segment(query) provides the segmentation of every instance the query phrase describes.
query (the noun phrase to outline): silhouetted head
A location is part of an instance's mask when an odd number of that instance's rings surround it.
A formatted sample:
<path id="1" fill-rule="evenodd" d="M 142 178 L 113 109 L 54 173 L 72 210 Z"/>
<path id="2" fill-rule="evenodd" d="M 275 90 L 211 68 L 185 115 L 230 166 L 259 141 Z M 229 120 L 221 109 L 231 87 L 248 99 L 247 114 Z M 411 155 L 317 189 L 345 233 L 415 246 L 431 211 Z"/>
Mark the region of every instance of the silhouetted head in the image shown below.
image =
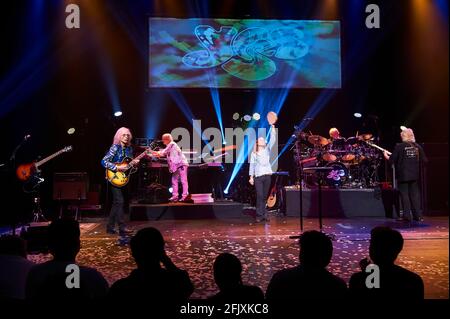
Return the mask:
<path id="1" fill-rule="evenodd" d="M 231 286 L 235 286 L 242 283 L 241 278 L 242 266 L 240 261 L 235 255 L 228 253 L 223 253 L 216 257 L 213 267 L 214 273 L 214 278 L 216 283 L 220 290 L 226 289 L 226 287 Z"/>
<path id="2" fill-rule="evenodd" d="M 80 230 L 79 223 L 74 220 L 63 219 L 59 219 L 54 221 L 49 225 L 48 230 L 48 242 L 49 250 L 56 260 L 75 261 L 76 256 L 80 249 Z"/>
<path id="3" fill-rule="evenodd" d="M 300 248 L 300 261 L 301 265 L 314 268 L 325 268 L 329 263 L 331 259 L 333 251 L 332 241 L 328 236 L 323 233 L 313 230 L 304 232 L 300 237 L 300 242 L 299 240 Z"/>
<path id="4" fill-rule="evenodd" d="M 0 255 L 7 255 L 20 256 L 26 258 L 27 256 L 26 245 L 26 241 L 20 237 L 11 235 L 6 235 L 8 236 L 1 236 L 0 239 Z"/>
<path id="5" fill-rule="evenodd" d="M 375 264 L 380 265 L 388 265 L 393 264 L 401 250 L 402 250 L 404 241 L 402 235 L 396 230 L 392 229 L 389 227 L 379 226 L 372 229 L 369 249 L 370 257 Z"/>
<path id="6" fill-rule="evenodd" d="M 148 266 L 159 265 L 162 256 L 164 252 L 164 247 L 165 243 L 162 235 L 158 229 L 152 227 L 148 227 L 140 230 L 134 235 L 130 242 L 130 246 L 132 255 L 135 260 L 138 267 L 144 267 Z"/>

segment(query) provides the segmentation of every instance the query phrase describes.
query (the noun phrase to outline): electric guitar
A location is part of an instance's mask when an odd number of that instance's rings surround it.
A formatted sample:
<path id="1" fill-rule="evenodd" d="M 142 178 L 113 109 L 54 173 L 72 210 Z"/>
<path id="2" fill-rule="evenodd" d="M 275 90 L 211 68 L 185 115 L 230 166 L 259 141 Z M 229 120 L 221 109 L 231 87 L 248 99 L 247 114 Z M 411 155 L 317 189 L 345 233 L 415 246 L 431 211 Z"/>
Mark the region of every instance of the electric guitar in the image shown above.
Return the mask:
<path id="1" fill-rule="evenodd" d="M 150 155 L 153 147 L 152 143 L 146 150 L 139 155 L 133 159 L 126 157 L 119 163 L 114 163 L 117 168 L 125 168 L 125 171 L 113 171 L 109 169 L 106 169 L 106 179 L 114 186 L 119 188 L 127 185 L 130 179 L 130 175 L 137 171 L 137 167 L 130 162 L 134 161 L 138 161 L 146 155 Z"/>
<path id="2" fill-rule="evenodd" d="M 39 167 L 47 162 L 60 155 L 64 153 L 72 151 L 72 146 L 67 146 L 62 149 L 43 159 L 37 162 L 35 162 L 19 165 L 16 171 L 16 175 L 19 180 L 25 182 L 29 180 L 32 176 L 39 172 Z"/>
<path id="3" fill-rule="evenodd" d="M 388 155 L 392 155 L 392 153 L 385 149 L 377 145 L 372 142 L 368 141 L 365 141 L 368 145 L 382 151 L 387 153 Z"/>

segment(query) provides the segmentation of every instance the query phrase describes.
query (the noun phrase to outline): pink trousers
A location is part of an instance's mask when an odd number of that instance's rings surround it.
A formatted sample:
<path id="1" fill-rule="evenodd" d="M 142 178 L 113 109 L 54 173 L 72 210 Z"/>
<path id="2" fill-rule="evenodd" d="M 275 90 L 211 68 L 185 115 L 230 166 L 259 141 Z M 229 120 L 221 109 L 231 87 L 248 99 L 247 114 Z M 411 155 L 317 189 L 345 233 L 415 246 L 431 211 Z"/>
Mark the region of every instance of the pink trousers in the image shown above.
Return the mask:
<path id="1" fill-rule="evenodd" d="M 182 196 L 186 196 L 189 194 L 188 187 L 188 183 L 187 176 L 188 166 L 180 166 L 176 171 L 172 173 L 172 187 L 173 191 L 172 192 L 172 196 L 178 196 L 179 194 L 178 187 L 179 183 L 179 180 L 181 180 L 182 188 Z"/>

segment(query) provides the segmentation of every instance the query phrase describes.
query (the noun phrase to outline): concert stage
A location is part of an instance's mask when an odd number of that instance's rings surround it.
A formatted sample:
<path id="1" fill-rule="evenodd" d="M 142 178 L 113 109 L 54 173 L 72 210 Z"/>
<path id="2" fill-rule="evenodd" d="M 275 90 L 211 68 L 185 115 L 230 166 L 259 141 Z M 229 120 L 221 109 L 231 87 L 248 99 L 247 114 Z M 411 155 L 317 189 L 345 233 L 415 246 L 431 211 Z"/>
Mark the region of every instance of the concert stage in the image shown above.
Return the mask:
<path id="1" fill-rule="evenodd" d="M 243 283 L 258 285 L 265 291 L 272 275 L 282 268 L 295 266 L 298 262 L 298 247 L 295 240 L 289 239 L 290 235 L 297 235 L 299 231 L 299 219 L 292 217 L 285 218 L 272 218 L 270 224 L 255 224 L 244 218 L 221 220 L 216 219 L 143 221 L 130 222 L 129 226 L 135 230 L 150 226 L 158 228 L 165 238 L 167 253 L 176 265 L 188 271 L 195 288 L 192 298 L 203 298 L 218 292 L 214 283 L 212 267 L 215 257 L 222 252 L 231 252 L 241 259 L 243 266 Z M 404 249 L 399 257 L 398 263 L 422 276 L 425 284 L 425 298 L 449 298 L 448 255 L 448 217 L 429 217 L 421 227 L 410 228 L 408 224 L 398 223 L 391 219 L 382 218 L 324 219 L 324 231 L 335 234 L 333 258 L 328 268 L 337 275 L 348 281 L 352 273 L 358 270 L 358 262 L 368 254 L 370 231 L 374 226 L 383 225 L 394 227 L 400 231 L 405 239 Z M 127 246 L 120 245 L 117 236 L 105 234 L 106 220 L 84 218 L 81 228 L 82 234 L 82 247 L 77 259 L 80 264 L 97 268 L 105 277 L 110 284 L 128 275 L 135 266 Z M 316 218 L 305 218 L 305 230 L 318 229 L 318 222 Z M 42 262 L 49 259 L 50 255 L 41 254 L 28 256 L 35 262 Z"/>
<path id="2" fill-rule="evenodd" d="M 217 201 L 213 203 L 203 203 L 199 204 L 189 203 L 175 203 L 153 204 L 146 204 L 134 203 L 130 204 L 130 221 L 162 220 L 160 219 L 230 219 L 242 217 L 243 204 L 241 203 L 230 201 Z"/>
<path id="3" fill-rule="evenodd" d="M 393 216 L 394 206 L 394 198 L 392 190 L 367 189 L 325 189 L 322 189 L 322 212 L 324 217 L 348 218 L 359 217 L 389 217 Z M 299 216 L 300 208 L 300 193 L 298 187 L 285 187 L 286 198 L 284 211 L 287 216 Z M 303 216 L 318 217 L 318 189 L 303 189 Z"/>

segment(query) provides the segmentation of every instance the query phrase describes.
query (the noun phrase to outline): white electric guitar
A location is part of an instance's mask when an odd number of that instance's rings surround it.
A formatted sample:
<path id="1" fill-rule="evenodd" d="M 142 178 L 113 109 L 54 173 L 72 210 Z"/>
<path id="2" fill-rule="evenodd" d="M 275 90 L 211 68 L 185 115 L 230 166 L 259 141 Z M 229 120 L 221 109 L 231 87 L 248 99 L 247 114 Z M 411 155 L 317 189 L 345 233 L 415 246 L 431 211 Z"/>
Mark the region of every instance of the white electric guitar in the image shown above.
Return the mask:
<path id="1" fill-rule="evenodd" d="M 368 145 L 377 149 L 378 149 L 383 152 L 386 152 L 389 156 L 393 154 L 389 151 L 377 145 L 370 141 L 365 141 Z"/>

